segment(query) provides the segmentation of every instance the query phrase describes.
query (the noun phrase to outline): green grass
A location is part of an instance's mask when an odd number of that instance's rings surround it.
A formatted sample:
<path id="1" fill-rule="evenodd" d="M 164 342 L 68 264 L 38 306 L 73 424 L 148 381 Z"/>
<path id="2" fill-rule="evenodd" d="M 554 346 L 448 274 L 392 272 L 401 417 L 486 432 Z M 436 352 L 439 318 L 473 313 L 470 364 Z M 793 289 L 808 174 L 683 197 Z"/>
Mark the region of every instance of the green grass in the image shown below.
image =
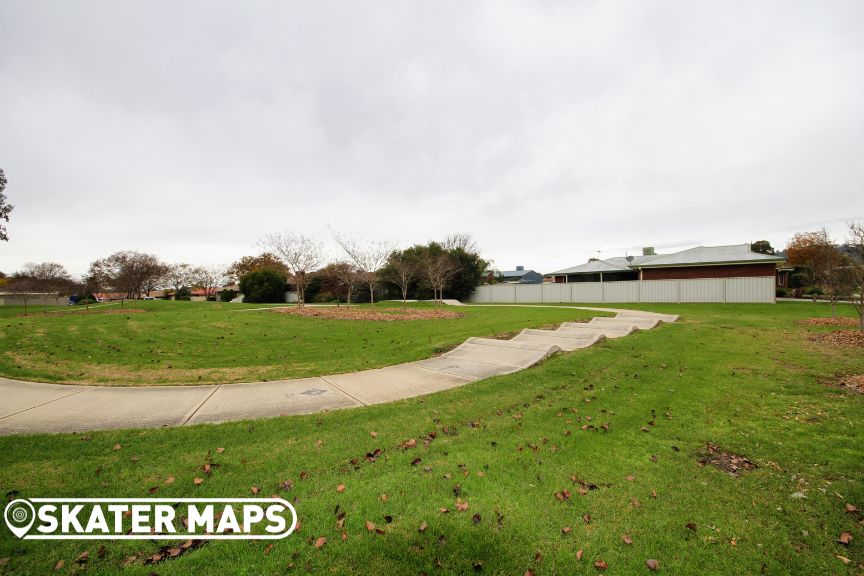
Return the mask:
<path id="1" fill-rule="evenodd" d="M 796 321 L 830 314 L 825 304 L 643 306 L 682 315 L 681 322 L 551 358 L 534 368 L 433 395 L 390 404 L 324 414 L 185 428 L 0 438 L 0 490 L 26 497 L 147 497 L 149 487 L 159 486 L 157 497 L 251 497 L 250 486 L 261 486 L 261 495 L 280 494 L 294 501 L 303 525 L 298 533 L 277 542 L 268 554 L 266 542 L 211 542 L 180 557 L 149 566 L 139 560 L 124 568 L 124 558 L 159 550 L 155 542 L 105 542 L 105 557 L 97 558 L 98 542 L 22 542 L 0 529 L 0 558 L 10 558 L 1 571 L 11 574 L 48 573 L 63 559 L 66 573 L 80 571 L 73 561 L 85 550 L 92 552 L 85 572 L 95 574 L 468 574 L 519 574 L 530 568 L 537 574 L 596 574 L 595 559 L 609 563 L 608 574 L 644 574 L 646 558 L 656 559 L 665 574 L 860 574 L 864 563 L 864 524 L 843 509 L 847 502 L 864 509 L 864 399 L 824 384 L 837 374 L 864 373 L 861 349 L 831 349 L 806 340 L 811 331 Z M 700 467 L 696 460 L 708 441 L 751 458 L 760 468 L 734 478 L 712 467 Z M 220 467 L 199 487 L 193 486 L 209 450 Z M 580 497 L 571 474 L 600 487 Z M 471 508 L 461 513 L 454 509 L 456 483 Z M 344 542 L 336 525 L 336 508 L 346 513 Z M 846 530 L 855 537 L 848 549 L 835 541 Z M 610 423 L 608 432 L 580 429 L 589 423 Z M 376 462 L 366 462 L 363 455 L 379 447 L 384 452 Z M 565 488 L 573 492 L 571 500 L 560 502 L 553 494 Z M 366 519 L 384 529 L 384 535 L 366 532 Z M 418 437 L 418 448 L 401 450 L 400 443 Z M 438 436 L 426 447 L 419 439 L 433 430 Z M 295 487 L 282 493 L 277 484 L 292 479 Z M 329 542 L 319 550 L 312 544 L 322 534 Z M 630 534 L 633 545 L 623 544 L 621 534 Z M 835 555 L 851 559 L 847 567 Z"/>
<path id="2" fill-rule="evenodd" d="M 532 327 L 549 326 L 590 317 L 592 313 L 576 310 L 516 308 L 490 310 L 447 307 L 464 314 L 462 318 L 426 321 L 365 322 L 306 318 L 263 311 L 240 311 L 261 306 L 199 302 L 140 301 L 124 305 L 144 312 L 124 314 L 96 313 L 106 310 L 119 311 L 119 305 L 95 309 L 89 314 L 77 307 L 23 316 L 21 307 L 0 307 L 0 375 L 18 379 L 54 382 L 126 385 L 241 382 L 280 379 L 349 372 L 427 358 L 456 345 L 471 336 L 491 336 Z M 403 306 L 389 301 L 378 305 L 378 309 Z"/>

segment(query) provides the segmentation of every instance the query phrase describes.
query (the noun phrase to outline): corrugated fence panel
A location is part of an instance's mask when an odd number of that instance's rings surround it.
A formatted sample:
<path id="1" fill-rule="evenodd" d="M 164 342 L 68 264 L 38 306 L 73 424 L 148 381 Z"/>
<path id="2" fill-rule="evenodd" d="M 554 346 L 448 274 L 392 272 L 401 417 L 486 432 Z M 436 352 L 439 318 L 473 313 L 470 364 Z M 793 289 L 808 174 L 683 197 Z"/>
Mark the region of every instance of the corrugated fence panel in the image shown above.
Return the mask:
<path id="1" fill-rule="evenodd" d="M 680 284 L 679 301 L 685 303 L 725 302 L 724 287 L 725 279 L 688 279 L 686 280 L 679 280 Z"/>
<path id="2" fill-rule="evenodd" d="M 678 290 L 679 280 L 651 280 L 647 281 L 639 281 L 640 287 L 640 302 L 657 302 L 661 303 L 666 302 L 678 302 Z"/>
<path id="3" fill-rule="evenodd" d="M 476 303 L 554 303 L 559 302 L 582 303 L 626 303 L 651 302 L 664 303 L 689 302 L 775 303 L 775 281 L 773 277 L 747 278 L 627 281 L 598 283 L 570 283 L 533 285 L 527 284 L 502 284 L 478 286 L 470 301 Z"/>
<path id="4" fill-rule="evenodd" d="M 616 281 L 614 282 L 603 282 L 603 302 L 610 303 L 616 303 L 639 302 L 639 281 Z"/>
<path id="5" fill-rule="evenodd" d="M 768 277 L 754 277 L 750 278 L 732 278 L 726 279 L 726 301 L 740 303 L 775 303 L 775 290 L 776 290 L 774 278 Z"/>

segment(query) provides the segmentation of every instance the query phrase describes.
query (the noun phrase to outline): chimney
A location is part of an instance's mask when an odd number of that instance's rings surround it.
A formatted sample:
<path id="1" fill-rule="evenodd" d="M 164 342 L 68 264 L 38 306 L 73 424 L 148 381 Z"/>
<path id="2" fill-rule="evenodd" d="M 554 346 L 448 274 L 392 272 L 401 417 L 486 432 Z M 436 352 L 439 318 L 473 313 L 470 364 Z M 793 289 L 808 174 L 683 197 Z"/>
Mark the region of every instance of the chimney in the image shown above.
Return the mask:
<path id="1" fill-rule="evenodd" d="M 516 271 L 524 271 L 524 266 L 516 266 Z"/>
<path id="2" fill-rule="evenodd" d="M 642 251 L 643 255 L 644 256 L 648 256 L 655 255 L 655 252 L 654 247 L 643 247 Z"/>

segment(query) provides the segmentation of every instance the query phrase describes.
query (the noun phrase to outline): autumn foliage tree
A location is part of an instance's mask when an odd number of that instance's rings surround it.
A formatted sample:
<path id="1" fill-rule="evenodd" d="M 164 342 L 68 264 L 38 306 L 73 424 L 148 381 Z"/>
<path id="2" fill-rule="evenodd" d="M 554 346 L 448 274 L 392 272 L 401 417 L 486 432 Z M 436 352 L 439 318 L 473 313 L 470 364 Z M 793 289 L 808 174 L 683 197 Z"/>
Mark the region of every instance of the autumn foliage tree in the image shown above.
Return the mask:
<path id="1" fill-rule="evenodd" d="M 269 252 L 265 252 L 255 256 L 245 256 L 231 264 L 226 271 L 226 274 L 232 281 L 237 282 L 244 276 L 252 272 L 263 270 L 271 270 L 279 273 L 287 277 L 290 275 L 290 271 L 282 261 L 273 254 Z"/>

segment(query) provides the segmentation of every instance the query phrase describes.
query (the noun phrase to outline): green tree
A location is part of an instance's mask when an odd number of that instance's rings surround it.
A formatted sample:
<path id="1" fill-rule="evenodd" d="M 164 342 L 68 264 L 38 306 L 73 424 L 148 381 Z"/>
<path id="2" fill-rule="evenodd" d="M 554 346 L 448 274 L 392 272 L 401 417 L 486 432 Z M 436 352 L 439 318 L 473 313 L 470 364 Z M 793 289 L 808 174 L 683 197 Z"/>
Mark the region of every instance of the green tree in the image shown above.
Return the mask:
<path id="1" fill-rule="evenodd" d="M 9 215 L 12 211 L 14 207 L 8 203 L 5 193 L 5 189 L 8 181 L 7 180 L 4 171 L 0 168 L 0 220 L 5 220 L 5 222 L 9 222 Z M 4 241 L 8 241 L 8 234 L 4 225 L 0 224 L 0 240 Z"/>
<path id="2" fill-rule="evenodd" d="M 244 296 L 244 302 L 253 303 L 281 303 L 285 302 L 286 279 L 284 275 L 272 270 L 265 269 L 254 272 L 250 272 L 241 278 L 239 284 L 240 290 Z"/>
<path id="3" fill-rule="evenodd" d="M 775 254 L 775 249 L 771 245 L 769 241 L 765 240 L 759 240 L 752 243 L 751 246 L 751 251 L 758 253 L 769 255 Z"/>

